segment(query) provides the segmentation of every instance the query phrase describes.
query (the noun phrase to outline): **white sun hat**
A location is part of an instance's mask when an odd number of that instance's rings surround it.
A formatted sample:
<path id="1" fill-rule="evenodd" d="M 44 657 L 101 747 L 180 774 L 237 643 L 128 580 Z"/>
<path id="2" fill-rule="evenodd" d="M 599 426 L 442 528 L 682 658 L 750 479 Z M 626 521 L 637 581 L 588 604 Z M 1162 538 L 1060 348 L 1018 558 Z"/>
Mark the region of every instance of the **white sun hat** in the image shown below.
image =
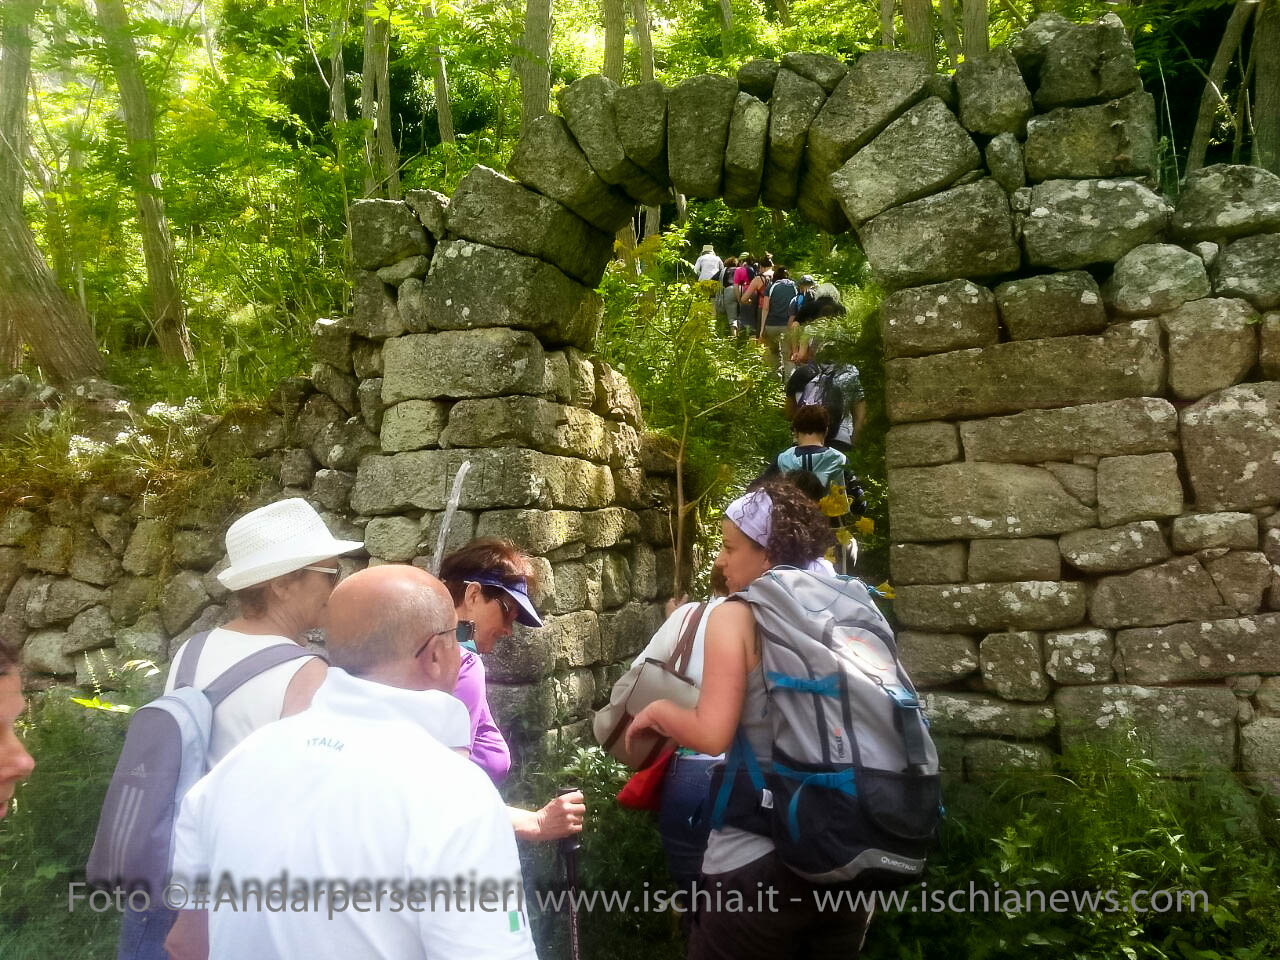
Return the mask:
<path id="1" fill-rule="evenodd" d="M 321 560 L 352 552 L 363 547 L 361 542 L 334 538 L 314 509 L 302 498 L 290 498 L 253 510 L 233 523 L 225 535 L 229 567 L 218 574 L 218 581 L 230 591 L 241 590 L 297 570 Z"/>

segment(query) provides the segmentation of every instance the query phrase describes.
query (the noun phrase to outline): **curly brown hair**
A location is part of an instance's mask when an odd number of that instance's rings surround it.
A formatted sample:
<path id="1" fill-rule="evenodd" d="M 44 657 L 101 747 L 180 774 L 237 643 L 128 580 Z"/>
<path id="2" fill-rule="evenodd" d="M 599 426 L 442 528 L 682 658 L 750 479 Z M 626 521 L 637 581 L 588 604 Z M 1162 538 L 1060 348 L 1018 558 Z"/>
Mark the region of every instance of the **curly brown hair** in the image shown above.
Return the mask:
<path id="1" fill-rule="evenodd" d="M 792 482 L 784 479 L 770 479 L 759 486 L 772 500 L 771 528 L 766 554 L 771 564 L 804 567 L 822 556 L 836 541 L 830 524 L 815 502 Z"/>

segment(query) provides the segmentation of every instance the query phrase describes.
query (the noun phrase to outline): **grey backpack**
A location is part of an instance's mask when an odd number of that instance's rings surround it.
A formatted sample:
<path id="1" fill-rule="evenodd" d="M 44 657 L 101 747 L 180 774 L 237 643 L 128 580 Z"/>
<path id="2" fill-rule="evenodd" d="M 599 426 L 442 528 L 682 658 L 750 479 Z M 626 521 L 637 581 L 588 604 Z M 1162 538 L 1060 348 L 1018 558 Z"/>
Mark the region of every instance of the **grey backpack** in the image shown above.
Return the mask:
<path id="1" fill-rule="evenodd" d="M 920 879 L 941 817 L 938 758 L 913 685 L 899 662 L 892 630 L 859 580 L 776 567 L 734 597 L 751 604 L 758 631 L 772 737 L 772 762 L 761 766 L 740 730 L 723 768 L 713 781 L 713 829 L 727 824 L 772 837 L 782 863 L 814 883 L 855 883 L 862 887 L 890 888 Z"/>
<path id="2" fill-rule="evenodd" d="M 180 661 L 174 690 L 139 708 L 130 721 L 122 753 L 109 786 L 86 870 L 87 881 L 98 888 L 129 891 L 144 890 L 155 904 L 169 880 L 172 865 L 174 826 L 185 793 L 207 772 L 213 710 L 241 685 L 277 665 L 318 654 L 294 643 L 281 643 L 254 653 L 223 672 L 202 691 L 193 686 L 196 668 L 209 632 L 193 635 Z"/>

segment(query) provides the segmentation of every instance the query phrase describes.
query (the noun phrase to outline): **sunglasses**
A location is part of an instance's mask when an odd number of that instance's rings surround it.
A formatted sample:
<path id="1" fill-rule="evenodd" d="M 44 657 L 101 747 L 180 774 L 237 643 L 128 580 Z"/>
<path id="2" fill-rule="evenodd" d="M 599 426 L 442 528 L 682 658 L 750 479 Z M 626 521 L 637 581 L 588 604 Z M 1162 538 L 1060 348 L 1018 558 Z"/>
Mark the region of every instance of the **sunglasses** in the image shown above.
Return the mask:
<path id="1" fill-rule="evenodd" d="M 310 565 L 300 568 L 307 571 L 317 572 L 329 575 L 335 583 L 341 578 L 341 572 L 340 568 L 334 567 L 327 567 L 315 565 Z"/>
<path id="2" fill-rule="evenodd" d="M 415 659 L 422 654 L 430 643 L 435 637 L 451 633 L 455 634 L 456 642 L 460 644 L 471 643 L 475 635 L 475 624 L 471 621 L 460 620 L 455 628 L 436 632 L 431 634 L 414 655 Z"/>

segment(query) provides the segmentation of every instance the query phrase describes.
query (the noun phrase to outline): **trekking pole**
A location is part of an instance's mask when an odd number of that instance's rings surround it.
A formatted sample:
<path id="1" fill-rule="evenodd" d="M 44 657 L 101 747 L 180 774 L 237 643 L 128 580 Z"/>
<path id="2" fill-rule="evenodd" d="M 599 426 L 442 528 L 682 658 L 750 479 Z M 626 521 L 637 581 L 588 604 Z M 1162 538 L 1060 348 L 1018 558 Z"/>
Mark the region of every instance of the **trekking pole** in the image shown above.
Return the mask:
<path id="1" fill-rule="evenodd" d="M 580 960 L 580 950 L 578 920 L 577 888 L 578 884 L 578 857 L 581 846 L 580 835 L 574 834 L 558 840 L 558 852 L 564 863 L 569 907 L 570 949 L 571 960 Z M 579 788 L 575 786 L 561 786 L 558 791 L 558 797 L 577 792 Z"/>

